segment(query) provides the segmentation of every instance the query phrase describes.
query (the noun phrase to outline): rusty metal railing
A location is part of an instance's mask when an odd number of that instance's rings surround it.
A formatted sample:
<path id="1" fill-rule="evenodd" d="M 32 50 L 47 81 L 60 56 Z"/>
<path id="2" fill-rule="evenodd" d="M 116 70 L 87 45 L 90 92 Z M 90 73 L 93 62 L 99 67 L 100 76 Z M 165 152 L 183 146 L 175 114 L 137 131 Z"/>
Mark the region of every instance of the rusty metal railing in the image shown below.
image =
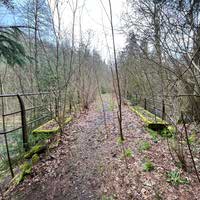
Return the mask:
<path id="1" fill-rule="evenodd" d="M 143 97 L 137 94 L 133 95 L 134 99 L 132 102 L 134 105 L 139 105 L 143 107 L 144 109 L 149 111 L 159 117 L 163 119 L 161 120 L 171 121 L 171 119 L 169 119 L 169 115 L 168 114 L 171 109 L 172 111 L 172 105 L 170 104 L 166 101 L 164 99 L 150 98 Z"/>
<path id="2" fill-rule="evenodd" d="M 40 121 L 40 122 L 44 122 L 44 120 L 48 118 L 52 118 L 52 108 L 53 108 L 51 99 L 50 95 L 52 94 L 49 92 L 41 92 L 37 93 L 33 93 L 13 94 L 0 94 L 1 104 L 0 111 L 1 109 L 2 126 L 0 131 L 0 135 L 3 135 L 4 137 L 8 161 L 10 170 L 12 177 L 14 177 L 14 174 L 9 149 L 8 138 L 7 138 L 10 133 L 14 133 L 19 130 L 21 130 L 22 138 L 22 140 L 24 151 L 27 151 L 29 147 L 29 143 L 28 139 L 29 133 L 33 127 L 32 126 Z M 19 126 L 9 129 L 7 127 L 7 122 L 6 118 L 11 117 L 16 115 L 20 115 L 20 121 L 18 125 Z M 6 102 L 5 103 L 6 99 L 12 99 L 10 98 L 14 99 L 13 107 L 14 105 L 20 109 L 10 112 L 6 112 L 4 107 L 8 106 Z M 28 115 L 28 113 L 33 111 L 34 112 L 34 116 L 30 121 L 30 115 Z M 40 116 L 37 116 L 36 111 L 36 110 L 41 111 Z M 27 106 L 25 101 L 30 102 L 28 103 L 33 105 L 31 106 Z M 36 100 L 32 97 L 37 97 L 37 102 Z M 45 102 L 43 102 L 44 100 L 45 98 Z M 43 97 L 46 96 L 46 98 Z M 11 109 L 6 109 L 9 110 Z"/>

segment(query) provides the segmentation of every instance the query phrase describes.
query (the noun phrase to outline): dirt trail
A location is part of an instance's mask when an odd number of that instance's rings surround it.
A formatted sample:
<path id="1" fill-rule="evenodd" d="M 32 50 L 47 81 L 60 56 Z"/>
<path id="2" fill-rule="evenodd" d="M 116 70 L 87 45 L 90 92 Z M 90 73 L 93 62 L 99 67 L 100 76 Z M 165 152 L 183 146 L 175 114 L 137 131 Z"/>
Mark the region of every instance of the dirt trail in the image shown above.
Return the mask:
<path id="1" fill-rule="evenodd" d="M 38 164 L 34 166 L 32 176 L 30 176 L 11 193 L 8 199 L 19 200 L 100 200 L 147 200 L 161 199 L 170 200 L 191 200 L 200 199 L 199 187 L 194 174 L 184 172 L 182 175 L 190 180 L 190 184 L 182 185 L 175 187 L 166 181 L 166 172 L 176 169 L 176 168 L 169 154 L 166 140 L 159 138 L 155 144 L 150 135 L 145 129 L 144 123 L 126 106 L 123 106 L 123 127 L 125 138 L 124 148 L 131 150 L 132 154 L 127 160 L 129 169 L 127 171 L 121 149 L 121 145 L 117 142 L 118 137 L 117 118 L 115 107 L 117 106 L 112 102 L 111 97 L 104 96 L 104 104 L 106 111 L 106 118 L 109 137 L 107 140 L 101 103 L 97 101 L 90 109 L 87 114 L 82 114 L 79 118 L 75 119 L 71 125 L 65 128 L 65 134 L 62 135 L 62 144 L 46 155 Z M 154 170 L 150 172 L 144 172 L 143 165 L 146 159 L 153 161 Z M 147 151 L 140 151 L 140 144 L 145 141 L 150 143 L 150 149 Z"/>
<path id="2" fill-rule="evenodd" d="M 40 163 L 34 167 L 34 176 L 27 179 L 11 193 L 9 198 L 22 200 L 29 199 L 49 199 L 88 200 L 101 199 L 101 188 L 102 180 L 100 174 L 100 167 L 102 162 L 103 164 L 106 154 L 107 148 L 103 145 L 105 138 L 105 131 L 104 120 L 101 105 L 93 105 L 87 114 L 83 114 L 69 126 L 65 128 L 65 133 L 62 137 L 62 145 L 61 145 L 42 160 L 42 164 Z M 109 107 L 109 103 L 105 101 L 107 124 L 113 123 L 113 113 Z"/>

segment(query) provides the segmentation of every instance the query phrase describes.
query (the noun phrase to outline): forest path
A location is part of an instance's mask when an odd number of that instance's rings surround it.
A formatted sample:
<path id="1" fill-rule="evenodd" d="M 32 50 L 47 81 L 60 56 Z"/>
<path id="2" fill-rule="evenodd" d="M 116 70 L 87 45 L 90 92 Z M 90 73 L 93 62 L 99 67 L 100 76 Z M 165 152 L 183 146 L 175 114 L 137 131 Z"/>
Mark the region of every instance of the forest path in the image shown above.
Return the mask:
<path id="1" fill-rule="evenodd" d="M 173 200 L 195 200 L 200 199 L 199 188 L 195 176 L 184 172 L 182 175 L 189 178 L 191 184 L 186 184 L 175 187 L 166 181 L 166 173 L 175 169 L 177 169 L 173 162 L 169 152 L 166 140 L 158 137 L 156 142 L 146 130 L 144 124 L 141 119 L 128 108 L 128 106 L 123 106 L 123 131 L 125 138 L 124 148 L 129 152 L 129 157 L 127 158 L 128 170 L 127 170 L 121 146 L 119 142 L 118 122 L 116 113 L 117 109 L 116 102 L 113 101 L 111 95 L 103 95 L 103 100 L 106 113 L 107 130 L 109 137 L 106 139 L 106 131 L 104 123 L 104 116 L 102 110 L 102 104 L 100 100 L 96 101 L 86 114 L 82 114 L 69 125 L 65 127 L 65 132 L 62 136 L 62 143 L 57 147 L 46 154 L 37 165 L 34 166 L 32 175 L 28 177 L 10 193 L 8 199 L 19 200 L 100 200 L 154 200 L 158 199 Z M 144 162 L 151 161 L 154 167 L 153 171 L 147 173 L 144 169 Z M 141 146 L 144 142 L 148 142 L 150 146 L 148 150 L 141 150 Z"/>
<path id="2" fill-rule="evenodd" d="M 101 186 L 103 181 L 101 177 L 102 165 L 110 154 L 111 148 L 106 143 L 106 135 L 105 122 L 102 107 L 102 103 L 99 99 L 90 109 L 87 114 L 82 114 L 69 126 L 65 127 L 65 134 L 62 135 L 62 144 L 42 160 L 43 164 L 39 163 L 33 169 L 34 173 L 32 179 L 31 177 L 27 179 L 12 192 L 10 198 L 13 199 L 43 199 L 49 199 L 86 200 L 90 200 L 101 199 Z M 116 107 L 115 103 L 111 101 L 111 97 L 105 95 L 103 104 L 106 112 L 106 117 L 107 125 L 111 129 L 115 129 L 116 123 L 114 118 L 116 117 L 112 110 Z"/>

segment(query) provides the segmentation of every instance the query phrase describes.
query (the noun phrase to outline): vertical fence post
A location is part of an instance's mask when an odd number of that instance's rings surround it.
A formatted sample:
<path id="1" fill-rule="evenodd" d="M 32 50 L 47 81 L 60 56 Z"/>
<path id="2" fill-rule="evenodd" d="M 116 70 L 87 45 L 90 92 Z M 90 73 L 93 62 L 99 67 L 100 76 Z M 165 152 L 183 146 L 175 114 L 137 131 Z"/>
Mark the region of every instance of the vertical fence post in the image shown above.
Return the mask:
<path id="1" fill-rule="evenodd" d="M 21 112 L 21 118 L 22 130 L 23 142 L 23 146 L 26 152 L 28 149 L 28 136 L 27 127 L 26 118 L 26 114 L 24 102 L 20 95 L 18 93 L 17 97 L 19 101 Z"/>
<path id="2" fill-rule="evenodd" d="M 138 100 L 137 101 L 138 98 L 137 93 L 136 96 L 136 104 L 138 104 L 138 101 L 137 103 Z"/>
<path id="3" fill-rule="evenodd" d="M 72 109 L 72 100 L 70 95 L 69 100 L 69 111 L 71 115 Z"/>
<path id="4" fill-rule="evenodd" d="M 48 96 L 50 97 L 48 99 L 49 99 L 49 102 L 48 102 L 48 100 L 47 101 L 49 106 L 50 105 L 50 115 L 52 120 L 53 119 L 52 99 L 51 99 L 51 93 L 50 92 Z M 49 103 L 50 102 L 50 103 Z"/>
<path id="5" fill-rule="evenodd" d="M 58 100 L 56 96 L 55 99 L 55 117 L 57 118 L 59 114 L 58 111 Z"/>
<path id="6" fill-rule="evenodd" d="M 145 97 L 144 102 L 144 109 L 147 110 L 147 99 Z"/>
<path id="7" fill-rule="evenodd" d="M 2 117 L 3 129 L 5 142 L 7 155 L 8 159 L 9 166 L 12 178 L 13 176 L 14 178 L 14 173 L 13 171 L 12 164 L 10 156 L 9 148 L 8 143 L 7 136 L 5 132 L 6 132 L 5 118 L 4 113 L 5 115 L 4 106 L 4 102 L 3 97 L 1 97 L 2 99 L 1 98 L 2 108 Z M 1 80 L 1 76 L 0 79 L 1 94 L 3 94 L 3 86 Z"/>
<path id="8" fill-rule="evenodd" d="M 162 120 L 165 120 L 165 103 L 163 99 L 162 102 Z"/>

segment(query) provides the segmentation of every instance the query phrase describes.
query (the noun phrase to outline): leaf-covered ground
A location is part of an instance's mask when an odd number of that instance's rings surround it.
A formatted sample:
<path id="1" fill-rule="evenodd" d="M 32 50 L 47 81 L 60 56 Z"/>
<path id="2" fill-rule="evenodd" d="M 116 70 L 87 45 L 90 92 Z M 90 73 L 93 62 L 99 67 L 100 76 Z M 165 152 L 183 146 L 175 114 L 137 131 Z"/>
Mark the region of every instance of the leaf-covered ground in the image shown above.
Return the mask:
<path id="1" fill-rule="evenodd" d="M 105 123 L 102 110 L 101 101 L 97 101 L 90 109 L 87 113 L 83 114 L 76 118 L 71 125 L 66 126 L 65 133 L 61 137 L 61 143 L 55 148 L 44 155 L 40 162 L 34 166 L 32 174 L 26 178 L 24 182 L 8 193 L 6 199 L 33 200 L 49 200 L 53 199 L 60 200 L 93 200 L 102 199 L 107 200 L 111 199 L 126 200 L 140 200 L 147 199 L 152 200 L 157 199 L 176 200 L 191 200 L 200 199 L 199 186 L 194 174 L 182 172 L 175 167 L 169 153 L 166 140 L 158 138 L 157 144 L 145 129 L 144 125 L 140 118 L 130 110 L 127 106 L 123 106 L 123 127 L 126 140 L 124 144 L 124 149 L 128 156 L 127 159 L 128 169 L 127 169 L 119 138 L 116 109 L 116 105 L 113 102 L 111 96 L 104 96 L 104 105 L 106 113 L 106 120 L 107 128 L 105 128 Z M 175 186 L 166 181 L 166 173 L 173 170 L 179 170 L 182 178 L 187 178 L 189 183 Z M 150 161 L 154 169 L 149 172 L 144 171 L 144 163 Z M 149 143 L 148 147 L 145 151 L 144 143 Z M 108 138 L 105 137 L 108 133 Z"/>

